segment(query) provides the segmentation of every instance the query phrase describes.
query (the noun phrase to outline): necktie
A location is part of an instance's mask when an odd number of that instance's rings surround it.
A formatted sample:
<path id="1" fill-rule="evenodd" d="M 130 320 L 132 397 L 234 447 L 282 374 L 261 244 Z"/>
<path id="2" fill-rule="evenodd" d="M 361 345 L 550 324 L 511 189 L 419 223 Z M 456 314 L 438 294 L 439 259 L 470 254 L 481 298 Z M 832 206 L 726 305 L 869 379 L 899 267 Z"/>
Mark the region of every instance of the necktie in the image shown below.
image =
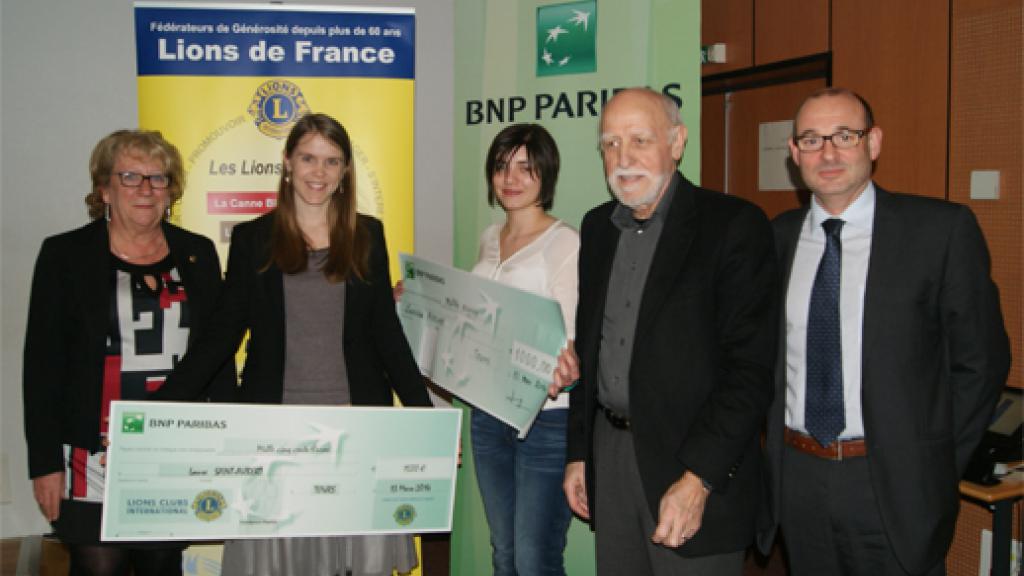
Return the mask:
<path id="1" fill-rule="evenodd" d="M 805 407 L 805 425 L 809 433 L 823 446 L 831 445 L 845 427 L 845 421 L 842 374 L 842 356 L 839 301 L 840 291 L 841 246 L 840 233 L 844 221 L 835 217 L 822 222 L 826 237 L 826 246 L 818 267 L 811 293 L 807 331 L 806 359 L 807 373 Z"/>

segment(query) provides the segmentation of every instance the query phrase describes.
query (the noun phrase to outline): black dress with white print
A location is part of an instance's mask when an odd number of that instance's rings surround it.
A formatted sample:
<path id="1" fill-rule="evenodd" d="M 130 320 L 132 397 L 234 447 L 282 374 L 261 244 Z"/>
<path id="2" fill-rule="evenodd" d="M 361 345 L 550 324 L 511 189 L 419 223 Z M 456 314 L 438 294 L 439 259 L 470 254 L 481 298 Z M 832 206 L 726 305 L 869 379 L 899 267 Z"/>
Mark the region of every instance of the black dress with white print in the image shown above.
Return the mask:
<path id="1" fill-rule="evenodd" d="M 100 424 L 101 440 L 107 436 L 110 402 L 114 400 L 144 400 L 147 394 L 159 388 L 185 352 L 191 324 L 187 296 L 179 274 L 170 255 L 159 262 L 148 265 L 134 265 L 111 255 L 109 317 L 104 364 Z M 101 462 L 102 452 L 91 452 L 87 448 L 65 445 L 66 497 L 70 501 L 93 506 L 70 506 L 68 512 L 98 517 L 104 489 L 105 469 Z M 98 541 L 98 523 L 86 518 L 62 518 L 62 538 L 78 541 Z M 78 534 L 66 534 L 68 529 Z"/>

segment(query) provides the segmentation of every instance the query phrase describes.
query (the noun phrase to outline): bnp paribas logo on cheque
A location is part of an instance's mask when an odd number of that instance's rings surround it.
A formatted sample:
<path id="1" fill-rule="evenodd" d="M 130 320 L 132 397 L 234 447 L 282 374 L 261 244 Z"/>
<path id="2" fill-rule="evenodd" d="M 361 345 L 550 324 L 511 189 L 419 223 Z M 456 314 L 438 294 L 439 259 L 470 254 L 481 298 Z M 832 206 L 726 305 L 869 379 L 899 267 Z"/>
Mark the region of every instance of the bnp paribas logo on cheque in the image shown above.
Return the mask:
<path id="1" fill-rule="evenodd" d="M 592 72 L 596 70 L 596 35 L 597 25 L 596 0 L 587 0 L 539 7 L 537 11 L 536 31 L 537 39 L 537 76 L 546 76 Z"/>
<path id="2" fill-rule="evenodd" d="M 128 434 L 140 434 L 144 432 L 145 413 L 141 412 L 125 412 L 122 416 L 122 421 L 121 432 Z"/>

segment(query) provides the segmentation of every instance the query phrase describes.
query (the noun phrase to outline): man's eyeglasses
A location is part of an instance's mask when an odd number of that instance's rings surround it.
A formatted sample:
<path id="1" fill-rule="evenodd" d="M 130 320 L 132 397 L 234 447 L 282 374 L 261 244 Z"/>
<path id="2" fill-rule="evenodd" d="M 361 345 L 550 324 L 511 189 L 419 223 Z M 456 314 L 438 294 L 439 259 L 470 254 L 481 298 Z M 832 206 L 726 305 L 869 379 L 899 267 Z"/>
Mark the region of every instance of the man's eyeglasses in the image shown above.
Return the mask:
<path id="1" fill-rule="evenodd" d="M 830 135 L 814 135 L 812 134 L 801 136 L 795 139 L 796 146 L 800 152 L 811 152 L 820 151 L 824 146 L 825 141 L 830 141 L 835 148 L 840 149 L 847 149 L 855 147 L 859 144 L 864 135 L 868 133 L 869 129 L 858 130 L 844 129 L 836 132 Z"/>
<path id="2" fill-rule="evenodd" d="M 120 183 L 125 186 L 132 187 L 140 187 L 145 180 L 149 180 L 150 185 L 152 189 L 166 189 L 170 184 L 171 180 L 170 176 L 163 174 L 156 174 L 146 175 L 129 171 L 115 173 L 119 178 Z"/>

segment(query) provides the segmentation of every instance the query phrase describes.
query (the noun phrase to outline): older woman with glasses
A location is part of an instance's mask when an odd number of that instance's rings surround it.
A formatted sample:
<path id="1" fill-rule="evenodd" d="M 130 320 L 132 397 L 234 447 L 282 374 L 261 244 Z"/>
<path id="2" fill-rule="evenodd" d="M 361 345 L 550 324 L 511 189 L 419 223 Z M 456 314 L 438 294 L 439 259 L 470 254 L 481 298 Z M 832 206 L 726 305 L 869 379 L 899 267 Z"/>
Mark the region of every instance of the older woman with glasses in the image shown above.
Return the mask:
<path id="1" fill-rule="evenodd" d="M 183 194 L 184 174 L 180 153 L 156 131 L 119 130 L 102 139 L 93 150 L 90 162 L 92 190 L 86 197 L 91 224 L 44 240 L 34 271 L 24 353 L 23 392 L 30 475 L 40 510 L 69 549 L 72 574 L 181 574 L 181 543 L 102 544 L 98 539 L 104 479 L 103 456 L 111 400 L 141 400 L 160 387 L 211 312 L 221 285 L 220 265 L 212 241 L 165 222 L 173 204 Z M 234 364 L 225 361 L 201 396 L 227 399 L 235 388 Z"/>

